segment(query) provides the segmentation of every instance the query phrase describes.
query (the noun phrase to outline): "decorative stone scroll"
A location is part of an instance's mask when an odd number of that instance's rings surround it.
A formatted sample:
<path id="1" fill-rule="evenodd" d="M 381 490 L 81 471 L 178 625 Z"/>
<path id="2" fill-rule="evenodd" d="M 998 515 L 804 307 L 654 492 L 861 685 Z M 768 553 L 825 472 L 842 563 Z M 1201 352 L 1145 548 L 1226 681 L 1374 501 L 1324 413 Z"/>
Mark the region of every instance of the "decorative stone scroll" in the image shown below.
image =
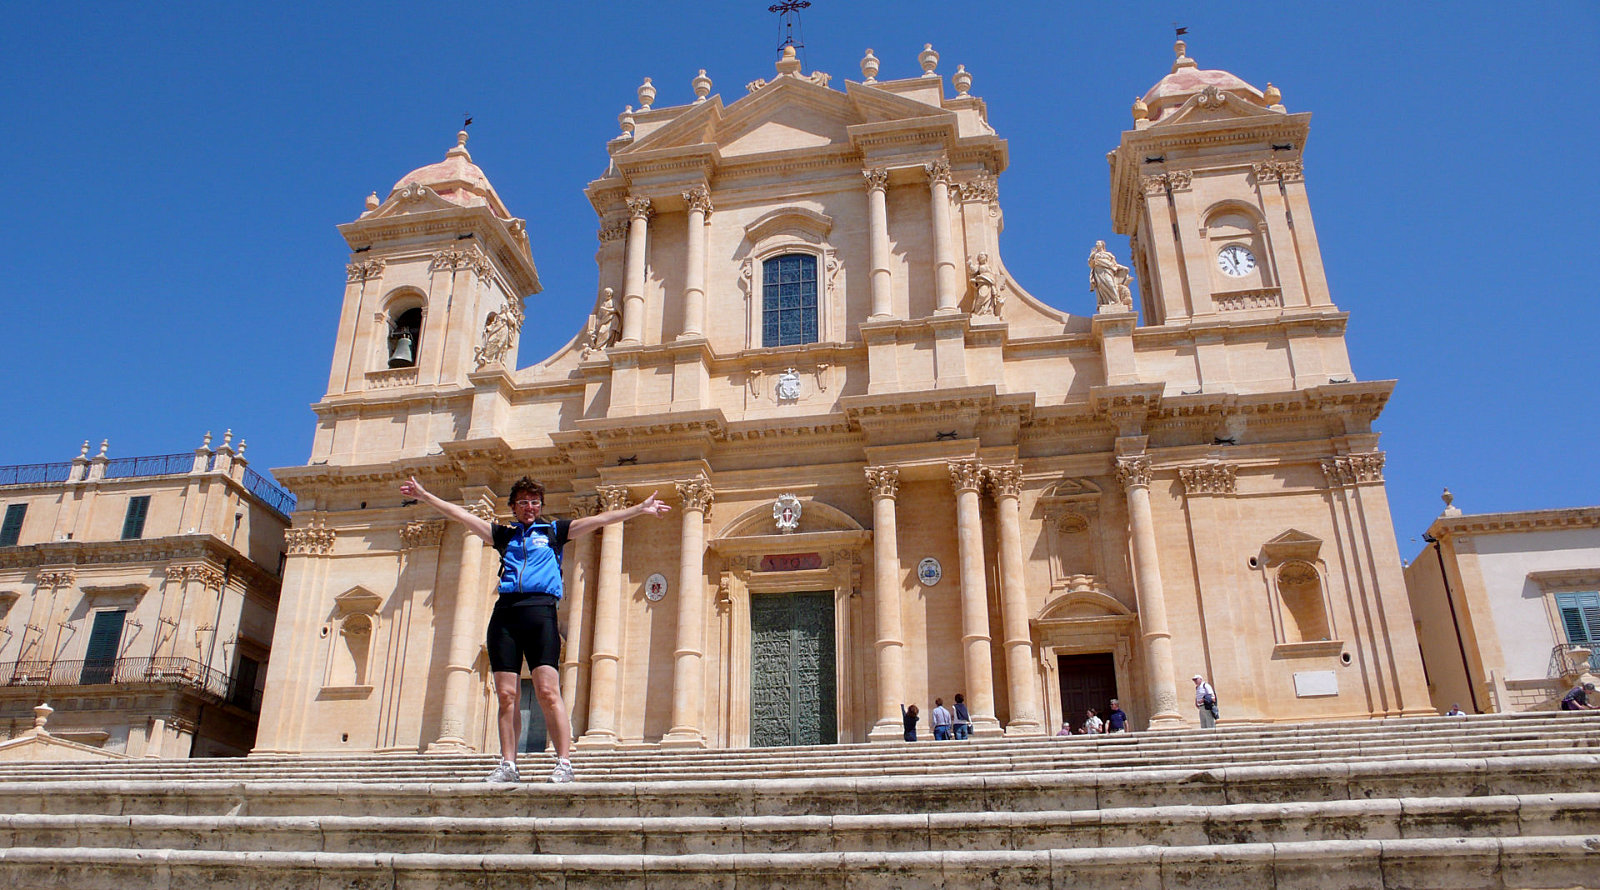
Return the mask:
<path id="1" fill-rule="evenodd" d="M 353 282 L 364 281 L 380 277 L 383 273 L 386 263 L 385 259 L 374 259 L 365 261 L 347 264 L 347 282 Z"/>
<path id="2" fill-rule="evenodd" d="M 1236 494 L 1236 466 L 1229 464 L 1206 464 L 1179 468 L 1178 473 L 1186 496 L 1225 494 Z"/>
<path id="3" fill-rule="evenodd" d="M 1343 487 L 1369 483 L 1378 483 L 1383 481 L 1382 471 L 1385 463 L 1385 455 L 1381 451 L 1361 454 L 1344 455 L 1321 459 L 1321 463 L 1325 478 L 1329 487 Z"/>
<path id="4" fill-rule="evenodd" d="M 409 550 L 438 546 L 442 538 L 445 522 L 441 521 L 415 521 L 407 524 L 401 529 L 400 536 L 404 549 Z"/>
<path id="5" fill-rule="evenodd" d="M 1141 486 L 1148 487 L 1152 479 L 1152 465 L 1149 458 L 1142 455 L 1117 458 L 1115 473 L 1117 480 L 1124 488 L 1131 488 Z"/>
<path id="6" fill-rule="evenodd" d="M 75 583 L 76 577 L 75 570 L 70 570 L 58 571 L 40 571 L 37 577 L 39 586 L 51 588 L 71 587 Z"/>
<path id="7" fill-rule="evenodd" d="M 332 552 L 336 535 L 334 530 L 317 521 L 314 525 L 302 528 L 290 528 L 285 530 L 285 539 L 289 554 L 325 555 Z"/>
<path id="8" fill-rule="evenodd" d="M 899 483 L 899 471 L 897 466 L 867 466 L 865 472 L 868 488 L 874 498 L 893 498 L 897 497 Z"/>

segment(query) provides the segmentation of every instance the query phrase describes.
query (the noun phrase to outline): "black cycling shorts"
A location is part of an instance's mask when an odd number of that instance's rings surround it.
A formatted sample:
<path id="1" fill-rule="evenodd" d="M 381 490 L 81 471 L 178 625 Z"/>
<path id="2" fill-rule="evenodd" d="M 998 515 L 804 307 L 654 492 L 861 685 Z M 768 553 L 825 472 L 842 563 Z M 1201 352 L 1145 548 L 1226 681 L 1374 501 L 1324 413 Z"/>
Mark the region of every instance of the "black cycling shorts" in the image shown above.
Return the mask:
<path id="1" fill-rule="evenodd" d="M 556 598 L 540 595 L 537 602 L 495 608 L 488 624 L 487 647 L 492 671 L 520 673 L 524 658 L 531 669 L 540 666 L 558 667 L 562 643 L 557 620 Z"/>

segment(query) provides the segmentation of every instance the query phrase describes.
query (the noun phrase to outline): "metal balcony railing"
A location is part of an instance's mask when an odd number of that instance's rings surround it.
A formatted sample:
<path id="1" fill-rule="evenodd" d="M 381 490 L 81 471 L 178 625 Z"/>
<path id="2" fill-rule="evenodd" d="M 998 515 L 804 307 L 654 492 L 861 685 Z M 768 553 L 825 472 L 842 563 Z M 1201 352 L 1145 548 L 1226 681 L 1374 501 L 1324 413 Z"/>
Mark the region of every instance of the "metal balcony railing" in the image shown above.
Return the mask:
<path id="1" fill-rule="evenodd" d="M 0 663 L 0 687 L 45 687 L 60 688 L 108 685 L 122 686 L 175 685 L 217 698 L 257 713 L 260 706 L 260 690 L 238 687 L 226 673 L 187 658 L 159 657 L 155 658 L 127 658 L 111 660 L 27 661 Z"/>
<path id="2" fill-rule="evenodd" d="M 295 496 L 280 487 L 271 479 L 246 466 L 243 476 L 243 483 L 246 489 L 260 499 L 271 509 L 286 517 L 294 511 L 296 503 Z"/>
<path id="3" fill-rule="evenodd" d="M 1552 648 L 1547 676 L 1552 678 L 1561 676 L 1566 672 L 1568 663 L 1567 652 L 1573 649 L 1583 648 L 1592 650 L 1588 663 L 1591 672 L 1600 672 L 1600 641 L 1590 643 L 1559 643 Z"/>
<path id="4" fill-rule="evenodd" d="M 71 462 L 57 462 L 36 464 L 0 466 L 0 485 L 36 484 L 67 481 L 73 466 Z"/>

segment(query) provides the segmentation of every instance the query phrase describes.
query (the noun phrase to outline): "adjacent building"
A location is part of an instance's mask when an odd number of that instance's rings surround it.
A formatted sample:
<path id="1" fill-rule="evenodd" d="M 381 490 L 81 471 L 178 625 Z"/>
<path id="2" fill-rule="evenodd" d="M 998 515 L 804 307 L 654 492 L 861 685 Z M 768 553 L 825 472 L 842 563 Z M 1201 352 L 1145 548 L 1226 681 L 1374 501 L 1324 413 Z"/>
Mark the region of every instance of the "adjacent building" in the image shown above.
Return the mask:
<path id="1" fill-rule="evenodd" d="M 87 441 L 78 457 L 61 463 L 0 467 L 0 741 L 0 759 L 77 756 L 89 748 L 110 756 L 172 757 L 243 755 L 253 747 L 278 603 L 284 544 L 293 497 L 247 465 L 243 440 L 234 446 L 230 432 L 216 449 L 209 434 L 194 452 L 127 458 L 108 458 L 106 442 L 92 458 Z M 44 701 L 51 710 L 49 737 L 75 744 L 43 752 L 30 749 L 37 708 Z"/>
<path id="2" fill-rule="evenodd" d="M 1189 676 L 1204 673 L 1220 692 L 1223 722 L 1366 718 L 1430 712 L 1373 426 L 1395 383 L 1359 379 L 1344 345 L 1347 321 L 1324 277 L 1304 166 L 1311 115 L 1287 110 L 1279 91 L 1196 65 L 1180 42 L 1172 68 L 1134 106 L 1130 130 L 1108 135 L 1111 194 L 1107 234 L 1127 237 L 1128 266 L 1100 245 L 1059 244 L 1071 285 L 1035 290 L 1007 270 L 1000 236 L 1007 149 L 964 67 L 941 73 L 937 51 L 890 63 L 866 54 L 858 81 L 804 69 L 791 51 L 736 95 L 715 94 L 702 72 L 683 104 L 661 104 L 646 80 L 587 193 L 598 217 L 594 312 L 587 318 L 540 317 L 574 334 L 556 354 L 519 367 L 516 336 L 540 284 L 525 230 L 459 140 L 443 161 L 407 174 L 341 230 L 351 250 L 329 380 L 308 465 L 276 472 L 298 496 L 257 751 L 479 750 L 495 745 L 483 634 L 492 597 L 494 551 L 397 494 L 408 475 L 485 516 L 506 517 L 509 483 L 526 473 L 548 484 L 547 512 L 575 517 L 660 494 L 676 507 L 670 518 L 611 525 L 567 552 L 563 685 L 581 747 L 712 747 L 899 740 L 901 704 L 965 693 L 977 737 L 1045 734 L 1118 696 L 1137 730 L 1198 724 Z"/>
<path id="3" fill-rule="evenodd" d="M 1433 704 L 1441 712 L 1456 704 L 1469 713 L 1552 709 L 1577 682 L 1596 682 L 1600 667 L 1600 506 L 1467 515 L 1454 506 L 1447 490 L 1445 509 L 1424 534 L 1427 544 L 1406 567 L 1406 579 Z"/>

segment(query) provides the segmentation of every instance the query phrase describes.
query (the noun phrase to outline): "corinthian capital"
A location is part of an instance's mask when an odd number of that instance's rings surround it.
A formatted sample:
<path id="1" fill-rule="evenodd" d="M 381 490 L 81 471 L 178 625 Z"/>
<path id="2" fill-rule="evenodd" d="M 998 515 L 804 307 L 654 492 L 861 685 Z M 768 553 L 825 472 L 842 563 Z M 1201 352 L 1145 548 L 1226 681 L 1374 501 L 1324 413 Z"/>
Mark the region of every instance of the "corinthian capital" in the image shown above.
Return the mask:
<path id="1" fill-rule="evenodd" d="M 380 277 L 384 270 L 386 261 L 382 259 L 375 259 L 367 261 L 354 262 L 347 265 L 347 282 L 363 281 Z"/>
<path id="2" fill-rule="evenodd" d="M 692 479 L 675 483 L 679 495 L 683 502 L 683 510 L 705 513 L 709 510 L 714 502 L 715 493 L 709 481 L 702 476 Z"/>
<path id="3" fill-rule="evenodd" d="M 708 189 L 702 184 L 682 193 L 682 197 L 690 212 L 698 211 L 708 216 L 713 212 L 713 207 Z"/>
<path id="4" fill-rule="evenodd" d="M 400 536 L 404 548 L 408 550 L 437 546 L 441 539 L 445 524 L 443 521 L 415 521 L 407 524 L 401 529 Z"/>
<path id="5" fill-rule="evenodd" d="M 898 492 L 899 476 L 898 466 L 869 466 L 864 469 L 869 490 L 874 498 L 895 498 Z"/>
<path id="6" fill-rule="evenodd" d="M 949 185 L 952 179 L 950 165 L 948 160 L 942 158 L 935 161 L 925 164 L 924 168 L 928 175 L 931 182 Z"/>
<path id="7" fill-rule="evenodd" d="M 1229 464 L 1207 464 L 1180 468 L 1178 472 L 1186 496 L 1214 494 L 1236 494 L 1236 467 Z"/>
<path id="8" fill-rule="evenodd" d="M 579 495 L 572 497 L 569 501 L 569 511 L 573 518 L 582 518 L 595 515 L 600 511 L 599 497 L 592 495 Z"/>
<path id="9" fill-rule="evenodd" d="M 1382 452 L 1364 453 L 1338 456 L 1322 459 L 1321 463 L 1325 478 L 1329 487 L 1340 487 L 1368 483 L 1382 482 L 1385 456 Z"/>
<path id="10" fill-rule="evenodd" d="M 623 486 L 597 486 L 597 493 L 604 510 L 608 512 L 612 510 L 622 509 L 631 505 L 627 488 Z"/>
<path id="11" fill-rule="evenodd" d="M 327 527 L 318 520 L 309 526 L 301 528 L 291 528 L 284 531 L 288 554 L 306 554 L 325 555 L 332 552 L 336 536 L 335 530 Z"/>
<path id="12" fill-rule="evenodd" d="M 492 523 L 497 519 L 495 506 L 488 497 L 479 497 L 475 502 L 464 505 L 466 510 L 486 522 Z"/>
<path id="13" fill-rule="evenodd" d="M 976 459 L 950 460 L 947 465 L 953 487 L 958 492 L 980 490 L 983 478 L 983 465 Z"/>
<path id="14" fill-rule="evenodd" d="M 648 220 L 654 212 L 651 200 L 645 197 L 630 197 L 625 200 L 630 219 L 643 219 Z"/>
<path id="15" fill-rule="evenodd" d="M 1118 481 L 1125 488 L 1142 487 L 1148 487 L 1152 477 L 1152 467 L 1150 459 L 1146 456 L 1138 455 L 1137 456 L 1121 457 L 1116 458 L 1116 477 Z"/>
<path id="16" fill-rule="evenodd" d="M 868 191 L 886 191 L 888 186 L 888 171 L 884 168 L 874 168 L 863 171 L 864 180 Z"/>
<path id="17" fill-rule="evenodd" d="M 1019 498 L 1022 482 L 1022 472 L 1019 464 L 1006 464 L 997 466 L 985 467 L 984 472 L 997 498 Z"/>

